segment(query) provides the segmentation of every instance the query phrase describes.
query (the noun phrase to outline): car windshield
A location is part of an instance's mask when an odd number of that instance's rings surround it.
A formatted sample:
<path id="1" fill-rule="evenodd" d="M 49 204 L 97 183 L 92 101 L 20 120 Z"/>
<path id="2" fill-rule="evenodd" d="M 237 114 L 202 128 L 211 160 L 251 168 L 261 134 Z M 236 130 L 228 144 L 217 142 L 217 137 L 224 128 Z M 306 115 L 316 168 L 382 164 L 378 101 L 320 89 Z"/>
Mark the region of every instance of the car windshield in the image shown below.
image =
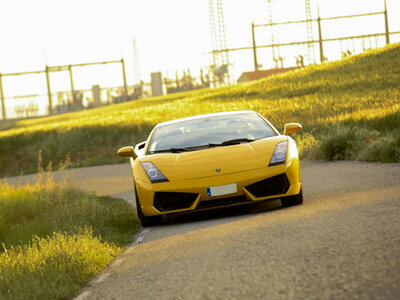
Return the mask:
<path id="1" fill-rule="evenodd" d="M 248 142 L 277 135 L 273 129 L 257 113 L 244 113 L 242 114 L 237 114 L 214 116 L 185 121 L 163 125 L 156 128 L 152 136 L 147 153 L 149 154 L 165 152 L 178 152 L 198 150 L 211 147 L 234 145 L 239 143 Z"/>

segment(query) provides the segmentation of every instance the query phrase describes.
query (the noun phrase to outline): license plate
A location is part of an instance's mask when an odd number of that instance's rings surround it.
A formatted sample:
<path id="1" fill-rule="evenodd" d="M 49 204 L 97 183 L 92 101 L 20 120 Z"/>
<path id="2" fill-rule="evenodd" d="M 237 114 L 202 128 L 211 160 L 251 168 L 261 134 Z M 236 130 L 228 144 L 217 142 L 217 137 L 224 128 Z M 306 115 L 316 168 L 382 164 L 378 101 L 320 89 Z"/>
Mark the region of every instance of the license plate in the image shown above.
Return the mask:
<path id="1" fill-rule="evenodd" d="M 238 192 L 237 191 L 237 184 L 235 183 L 233 184 L 223 185 L 219 186 L 209 187 L 206 188 L 208 198 L 209 197 L 218 196 L 230 194 Z"/>

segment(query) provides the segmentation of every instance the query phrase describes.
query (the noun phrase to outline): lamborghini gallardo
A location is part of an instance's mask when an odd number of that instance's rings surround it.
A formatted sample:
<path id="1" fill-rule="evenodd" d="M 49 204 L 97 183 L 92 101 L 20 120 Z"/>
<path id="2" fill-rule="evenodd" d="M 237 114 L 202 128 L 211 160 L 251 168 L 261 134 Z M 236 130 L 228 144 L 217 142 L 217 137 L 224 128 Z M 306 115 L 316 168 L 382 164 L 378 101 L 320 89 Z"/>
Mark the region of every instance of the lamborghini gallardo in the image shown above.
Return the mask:
<path id="1" fill-rule="evenodd" d="M 162 216 L 191 211 L 251 203 L 279 198 L 283 206 L 297 205 L 303 203 L 302 187 L 298 151 L 294 140 L 287 135 L 303 129 L 299 123 L 286 123 L 282 134 L 264 117 L 253 111 L 235 111 L 194 116 L 157 124 L 149 135 L 147 140 L 136 145 L 118 149 L 118 155 L 130 158 L 138 215 L 143 227 L 162 224 Z"/>

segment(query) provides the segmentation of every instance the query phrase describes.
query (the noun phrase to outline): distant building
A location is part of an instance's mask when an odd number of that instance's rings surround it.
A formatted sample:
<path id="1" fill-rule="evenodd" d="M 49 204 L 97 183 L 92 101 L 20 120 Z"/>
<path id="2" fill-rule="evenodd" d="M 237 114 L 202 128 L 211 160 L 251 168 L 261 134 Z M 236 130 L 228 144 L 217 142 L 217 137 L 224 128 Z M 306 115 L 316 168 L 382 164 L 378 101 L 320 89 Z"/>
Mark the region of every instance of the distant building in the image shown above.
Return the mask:
<path id="1" fill-rule="evenodd" d="M 151 74 L 151 82 L 152 92 L 152 96 L 162 96 L 166 94 L 166 88 L 163 81 L 162 73 L 160 72 L 154 72 L 152 73 Z"/>
<path id="2" fill-rule="evenodd" d="M 93 103 L 94 107 L 99 107 L 101 106 L 101 102 L 100 87 L 99 85 L 93 85 L 92 87 L 92 91 Z"/>
<path id="3" fill-rule="evenodd" d="M 243 82 L 256 80 L 274 75 L 291 71 L 301 68 L 302 67 L 290 67 L 286 68 L 279 68 L 266 70 L 262 70 L 242 73 L 237 82 Z"/>

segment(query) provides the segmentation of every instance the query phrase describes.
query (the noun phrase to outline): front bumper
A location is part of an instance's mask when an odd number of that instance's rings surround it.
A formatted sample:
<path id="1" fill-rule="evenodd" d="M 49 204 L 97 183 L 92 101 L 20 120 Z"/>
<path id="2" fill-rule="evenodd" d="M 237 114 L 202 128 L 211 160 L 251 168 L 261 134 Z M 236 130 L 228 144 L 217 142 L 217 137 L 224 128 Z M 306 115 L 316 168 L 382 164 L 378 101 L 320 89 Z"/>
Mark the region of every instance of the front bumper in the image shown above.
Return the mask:
<path id="1" fill-rule="evenodd" d="M 298 194 L 301 189 L 301 183 L 299 162 L 296 158 L 283 165 L 268 167 L 242 172 L 193 179 L 159 183 L 153 184 L 147 181 L 141 180 L 136 180 L 136 189 L 143 214 L 147 216 L 176 213 L 211 207 L 226 206 L 241 203 L 260 201 Z M 206 188 L 223 185 L 231 184 L 236 183 L 238 192 L 226 195 L 211 197 L 207 196 Z M 270 187 L 262 187 L 269 183 Z"/>

